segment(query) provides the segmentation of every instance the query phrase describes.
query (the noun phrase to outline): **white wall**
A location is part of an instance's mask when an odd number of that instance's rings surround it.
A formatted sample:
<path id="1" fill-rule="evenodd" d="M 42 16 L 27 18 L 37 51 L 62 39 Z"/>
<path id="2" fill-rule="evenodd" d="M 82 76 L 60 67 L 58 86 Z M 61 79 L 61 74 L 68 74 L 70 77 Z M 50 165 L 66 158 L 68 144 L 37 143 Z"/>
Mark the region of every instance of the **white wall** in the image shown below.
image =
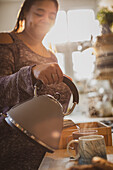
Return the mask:
<path id="1" fill-rule="evenodd" d="M 9 31 L 13 29 L 15 25 L 16 21 L 16 16 L 17 18 L 18 11 L 21 5 L 24 0 L 0 0 L 0 32 L 5 31 Z M 94 10 L 95 12 L 96 13 L 98 5 L 102 6 L 103 4 L 108 6 L 112 4 L 113 6 L 113 0 L 58 0 L 60 5 L 60 9 L 63 10 L 75 9 L 82 8 L 89 8 Z"/>
<path id="2" fill-rule="evenodd" d="M 84 8 L 88 8 L 86 9 L 90 8 L 94 10 L 95 12 L 97 5 L 97 0 L 59 0 L 60 4 L 60 9 L 63 10 L 61 9 L 66 10 L 73 9 L 71 10 L 81 8 L 81 9 Z"/>
<path id="3" fill-rule="evenodd" d="M 13 30 L 14 27 L 16 23 L 16 19 L 18 12 L 19 9 L 21 5 L 24 0 L 0 0 L 0 32 L 10 31 Z M 96 5 L 97 0 L 59 0 L 60 5 L 60 9 L 62 10 L 66 10 L 80 8 L 90 8 L 94 9 L 95 12 L 96 7 L 97 3 Z"/>
<path id="4" fill-rule="evenodd" d="M 19 1 L 21 0 L 0 0 L 0 32 L 10 31 L 13 30 L 14 27 L 16 23 L 16 16 L 17 18 L 18 11 L 21 5 L 22 1 L 23 0 Z"/>

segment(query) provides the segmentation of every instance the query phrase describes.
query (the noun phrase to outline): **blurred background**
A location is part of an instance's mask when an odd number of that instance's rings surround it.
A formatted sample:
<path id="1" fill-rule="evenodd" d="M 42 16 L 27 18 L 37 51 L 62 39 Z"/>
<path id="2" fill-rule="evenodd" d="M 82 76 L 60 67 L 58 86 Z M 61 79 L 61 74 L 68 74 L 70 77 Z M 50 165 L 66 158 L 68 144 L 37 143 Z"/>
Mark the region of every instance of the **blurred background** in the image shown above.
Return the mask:
<path id="1" fill-rule="evenodd" d="M 50 32 L 46 37 L 44 40 L 44 44 L 55 52 L 58 59 L 60 65 L 64 73 L 71 77 L 75 80 L 81 80 L 89 78 L 91 78 L 94 67 L 92 64 L 95 60 L 95 58 L 92 54 L 92 50 L 90 47 L 91 45 L 91 37 L 95 38 L 96 36 L 100 34 L 99 23 L 99 22 L 96 18 L 96 14 L 99 3 L 99 1 L 95 0 L 59 0 L 60 8 L 59 12 L 58 13 L 56 23 L 55 25 Z M 16 18 L 18 14 L 18 11 L 23 1 L 21 0 L 0 0 L 0 32 L 9 31 L 13 30 L 14 27 L 16 22 Z M 89 47 L 85 52 L 84 50 Z M 81 64 L 81 60 L 85 60 L 82 62 Z M 89 67 L 86 66 L 89 65 Z"/>
<path id="2" fill-rule="evenodd" d="M 63 73 L 71 77 L 75 83 L 79 91 L 80 95 L 80 103 L 75 110 L 76 114 L 79 117 L 74 117 L 74 112 L 71 116 L 72 120 L 84 121 L 89 118 L 98 117 L 113 117 L 113 75 L 112 73 L 110 79 L 106 78 L 99 78 L 101 79 L 96 78 L 97 71 L 96 64 L 96 56 L 94 52 L 94 45 L 97 40 L 97 36 L 102 36 L 102 29 L 100 21 L 97 17 L 98 12 L 102 9 L 106 8 L 108 13 L 109 11 L 113 14 L 113 0 L 59 0 L 59 4 L 60 6 L 55 25 L 48 34 L 45 38 L 43 42 L 46 47 L 51 49 L 56 55 L 58 59 L 58 62 L 63 71 Z M 16 23 L 16 18 L 18 14 L 18 11 L 23 1 L 24 0 L 0 0 L 0 32 L 12 31 Z M 111 15 L 111 19 L 113 24 L 113 15 Z M 113 35 L 111 30 L 111 32 L 106 32 Z M 110 68 L 113 69 L 113 66 Z M 112 62 L 113 64 L 113 57 Z M 81 119 L 80 114 L 82 117 Z"/>

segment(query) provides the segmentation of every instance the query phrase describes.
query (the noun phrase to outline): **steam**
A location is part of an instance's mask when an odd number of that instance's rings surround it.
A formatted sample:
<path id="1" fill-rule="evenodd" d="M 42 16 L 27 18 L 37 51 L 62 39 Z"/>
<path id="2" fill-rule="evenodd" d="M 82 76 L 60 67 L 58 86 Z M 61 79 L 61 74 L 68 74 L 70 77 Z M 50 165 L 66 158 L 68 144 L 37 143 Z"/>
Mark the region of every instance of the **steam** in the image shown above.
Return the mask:
<path id="1" fill-rule="evenodd" d="M 85 131 L 86 129 L 89 130 L 94 130 L 91 128 L 97 128 L 98 127 L 98 123 L 94 122 L 89 122 L 91 123 L 86 122 L 88 123 L 82 123 L 77 125 L 77 129 L 78 129 L 81 131 Z M 79 127 L 80 128 L 78 128 L 78 127 Z"/>

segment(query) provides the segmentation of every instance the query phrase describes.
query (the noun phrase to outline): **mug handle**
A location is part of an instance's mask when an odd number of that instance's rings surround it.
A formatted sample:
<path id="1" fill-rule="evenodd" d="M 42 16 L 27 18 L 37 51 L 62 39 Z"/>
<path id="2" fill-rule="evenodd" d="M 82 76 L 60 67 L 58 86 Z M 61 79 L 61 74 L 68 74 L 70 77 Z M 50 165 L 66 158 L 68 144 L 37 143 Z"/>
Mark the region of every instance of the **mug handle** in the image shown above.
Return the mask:
<path id="1" fill-rule="evenodd" d="M 78 140 L 74 139 L 76 140 L 72 140 L 68 143 L 67 148 L 67 152 L 70 157 L 74 158 L 74 160 L 78 160 L 80 156 L 79 152 L 78 151 L 78 147 L 77 145 L 76 155 L 73 155 L 70 151 L 70 146 L 73 142 L 74 143 L 78 144 Z"/>

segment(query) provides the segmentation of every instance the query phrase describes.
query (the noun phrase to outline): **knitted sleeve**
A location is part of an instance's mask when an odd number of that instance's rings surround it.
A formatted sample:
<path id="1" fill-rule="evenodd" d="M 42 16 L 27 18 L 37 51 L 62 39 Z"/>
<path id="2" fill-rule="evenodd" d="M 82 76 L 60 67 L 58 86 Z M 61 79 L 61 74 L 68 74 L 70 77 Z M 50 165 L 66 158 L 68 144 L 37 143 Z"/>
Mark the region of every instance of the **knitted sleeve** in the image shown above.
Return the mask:
<path id="1" fill-rule="evenodd" d="M 13 51 L 7 44 L 0 44 L 0 112 L 5 112 L 18 103 L 24 101 L 33 96 L 33 88 L 32 81 L 31 70 L 32 66 L 28 66 L 22 67 L 19 71 L 15 72 L 15 61 Z"/>

